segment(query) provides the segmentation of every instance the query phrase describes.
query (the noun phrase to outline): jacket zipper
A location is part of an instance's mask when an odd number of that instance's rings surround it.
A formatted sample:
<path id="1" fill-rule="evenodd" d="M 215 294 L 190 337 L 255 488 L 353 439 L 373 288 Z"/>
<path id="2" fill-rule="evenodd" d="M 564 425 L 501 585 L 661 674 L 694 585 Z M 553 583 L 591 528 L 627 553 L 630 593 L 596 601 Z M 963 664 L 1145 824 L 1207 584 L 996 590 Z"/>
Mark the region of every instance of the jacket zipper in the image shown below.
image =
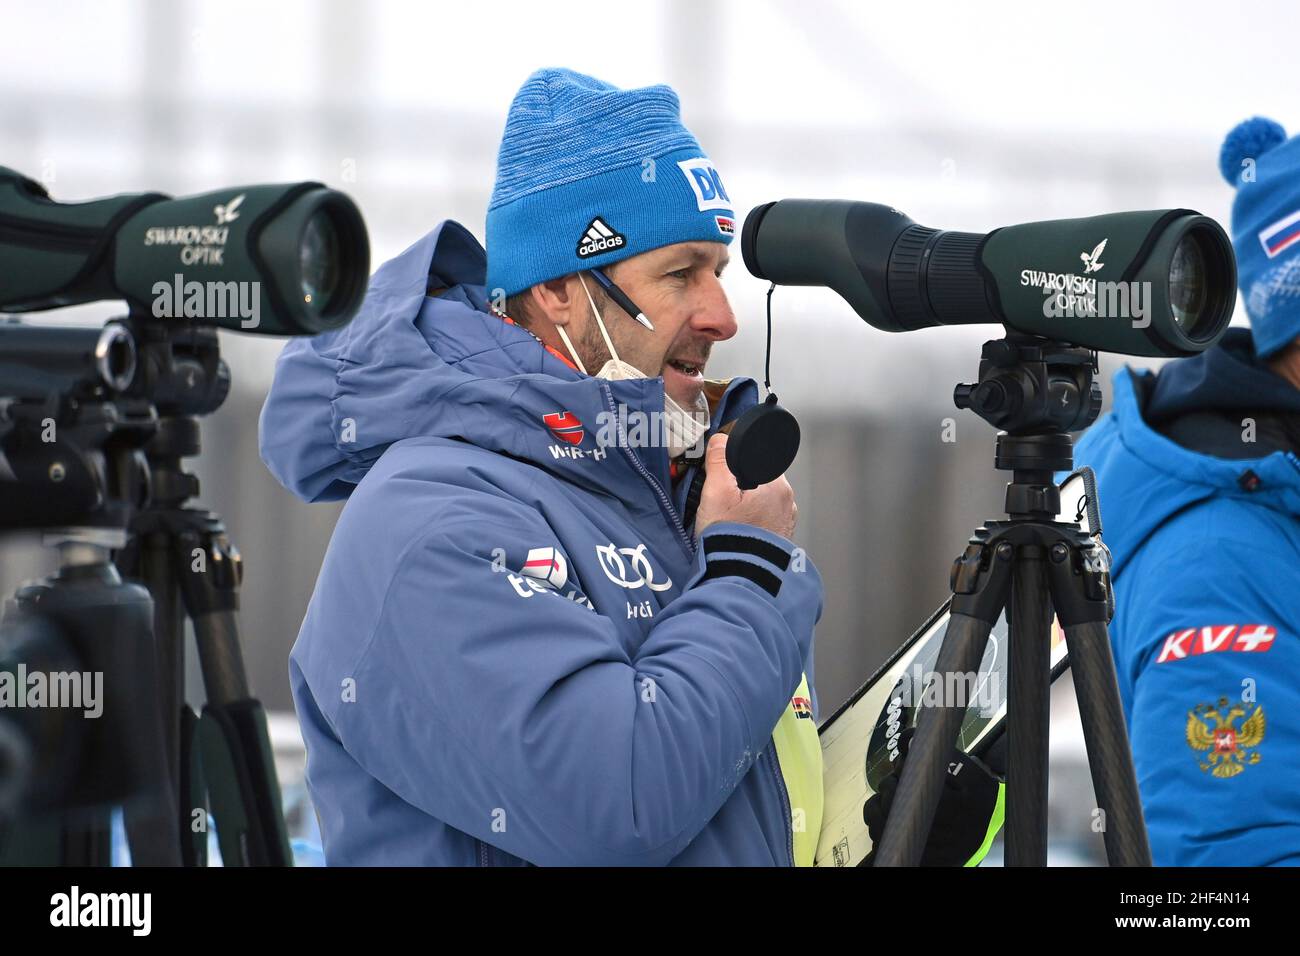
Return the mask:
<path id="1" fill-rule="evenodd" d="M 627 444 L 626 437 L 619 422 L 619 446 L 637 471 L 650 486 L 657 496 L 661 509 L 669 520 L 678 537 L 679 542 L 683 545 L 687 557 L 694 560 L 697 552 L 696 545 L 687 534 L 681 519 L 678 515 L 670 499 L 660 484 L 644 465 Z M 601 389 L 606 401 L 607 409 L 614 417 L 613 421 L 618 422 L 617 412 L 611 391 L 607 385 L 602 383 Z"/>
<path id="2" fill-rule="evenodd" d="M 696 545 L 687 534 L 681 519 L 661 485 L 627 445 L 626 436 L 620 429 L 619 446 L 636 470 L 650 486 L 657 496 L 661 509 L 669 519 L 689 557 L 694 558 L 697 552 Z M 775 741 L 770 741 L 768 752 L 773 781 L 783 810 L 784 826 L 787 838 L 789 865 L 795 868 L 793 828 L 789 798 L 784 783 L 775 749 Z M 614 421 L 618 421 L 616 409 L 612 394 L 607 385 L 602 384 L 601 389 L 606 401 L 607 410 L 614 415 Z"/>
<path id="3" fill-rule="evenodd" d="M 702 486 L 705 476 L 704 468 L 702 463 L 695 465 L 695 473 L 690 479 L 683 517 L 683 523 L 691 522 L 698 508 L 699 500 L 702 490 Z"/>
<path id="4" fill-rule="evenodd" d="M 768 752 L 771 758 L 772 775 L 782 806 L 786 832 L 790 866 L 795 867 L 794 845 L 792 815 L 788 795 L 781 772 L 774 739 L 770 744 Z"/>

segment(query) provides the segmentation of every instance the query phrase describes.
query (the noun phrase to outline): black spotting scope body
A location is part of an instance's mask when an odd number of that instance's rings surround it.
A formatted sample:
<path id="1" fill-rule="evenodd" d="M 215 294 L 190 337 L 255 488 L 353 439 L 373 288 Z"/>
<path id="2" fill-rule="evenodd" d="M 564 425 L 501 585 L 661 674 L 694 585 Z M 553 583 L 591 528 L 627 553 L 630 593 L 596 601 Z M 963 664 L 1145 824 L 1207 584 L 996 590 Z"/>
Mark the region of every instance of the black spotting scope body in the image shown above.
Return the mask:
<path id="1" fill-rule="evenodd" d="M 1236 299 L 1236 265 L 1230 240 L 1216 221 L 1187 209 L 1139 211 L 1008 226 L 984 234 L 946 231 L 920 226 L 891 206 L 857 201 L 788 199 L 755 207 L 744 222 L 741 247 L 746 267 L 755 276 L 778 284 L 827 286 L 842 296 L 866 322 L 882 330 L 898 332 L 942 325 L 999 323 L 1018 331 L 1097 350 L 1148 356 L 1193 355 L 1213 345 L 1227 328 Z"/>
<path id="2" fill-rule="evenodd" d="M 364 296 L 369 272 L 369 242 L 363 218 L 349 196 L 314 182 L 234 187 L 174 200 L 160 193 L 136 193 L 77 203 L 54 202 L 40 183 L 0 166 L 0 311 L 28 312 L 105 299 L 126 299 L 134 314 L 270 335 L 313 334 L 343 326 L 354 316 Z"/>

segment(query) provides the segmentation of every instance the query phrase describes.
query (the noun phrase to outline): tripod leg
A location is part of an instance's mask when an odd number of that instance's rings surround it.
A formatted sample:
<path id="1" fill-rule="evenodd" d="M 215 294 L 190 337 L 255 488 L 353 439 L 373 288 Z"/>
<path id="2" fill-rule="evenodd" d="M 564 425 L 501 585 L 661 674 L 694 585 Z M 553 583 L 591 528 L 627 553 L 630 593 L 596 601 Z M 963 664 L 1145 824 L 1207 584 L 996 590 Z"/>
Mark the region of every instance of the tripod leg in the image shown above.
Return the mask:
<path id="1" fill-rule="evenodd" d="M 264 709 L 244 684 L 234 612 L 214 612 L 194 618 L 196 637 L 203 661 L 208 698 L 201 720 L 200 737 L 209 794 L 225 865 L 292 866 L 292 858 Z"/>
<path id="2" fill-rule="evenodd" d="M 187 564 L 181 572 L 181 592 L 194 629 L 207 698 L 200 724 L 199 738 L 213 815 L 225 865 L 292 866 L 292 858 L 264 710 L 249 688 L 242 657 L 237 614 L 241 569 L 238 555 L 216 516 L 193 512 L 192 519 L 200 526 L 177 536 L 182 557 L 201 550 L 206 557 L 199 571 Z"/>
<path id="3" fill-rule="evenodd" d="M 183 609 L 172 583 L 171 570 L 173 558 L 169 540 L 165 536 L 153 534 L 144 536 L 138 554 L 138 567 L 122 569 L 123 576 L 138 578 L 149 591 L 155 605 L 154 626 L 156 650 L 159 708 L 163 722 L 167 773 L 174 793 L 179 793 L 180 751 L 178 716 L 183 705 L 184 671 L 184 634 Z"/>
<path id="4" fill-rule="evenodd" d="M 966 701 L 955 705 L 945 700 L 945 706 L 924 707 L 919 710 L 916 728 L 881 842 L 876 854 L 876 866 L 915 866 L 919 864 L 946 780 L 948 763 L 966 707 Z M 941 681 L 948 673 L 969 674 L 977 671 L 983 656 L 992 624 L 988 621 L 954 612 L 950 618 L 934 671 Z"/>
<path id="5" fill-rule="evenodd" d="M 1094 787 L 1099 804 L 1104 813 L 1104 840 L 1110 866 L 1151 866 L 1151 858 L 1106 622 L 1085 622 L 1066 628 L 1066 639 Z"/>
<path id="6" fill-rule="evenodd" d="M 128 814 L 126 824 L 134 862 L 138 857 L 143 865 L 153 865 L 151 858 L 155 847 L 166 847 L 170 866 L 183 862 L 181 848 L 187 838 L 186 815 L 178 800 L 183 788 L 181 760 L 180 717 L 184 702 L 184 635 L 183 608 L 171 577 L 172 555 L 170 539 L 166 534 L 153 530 L 142 534 L 118 554 L 116 564 L 122 576 L 140 581 L 148 590 L 154 606 L 153 623 L 155 670 L 155 702 L 161 727 L 162 773 L 167 795 L 173 804 L 165 819 L 157 815 L 147 820 L 135 813 Z M 170 830 L 165 836 L 162 828 Z"/>
<path id="7" fill-rule="evenodd" d="M 1008 610 L 1009 640 L 1007 718 L 1007 745 L 1005 863 L 1009 866 L 1045 866 L 1047 849 L 1047 780 L 1050 677 L 1050 639 L 1051 611 L 1043 548 L 1026 544 L 1018 549 L 1012 584 L 1012 598 Z"/>

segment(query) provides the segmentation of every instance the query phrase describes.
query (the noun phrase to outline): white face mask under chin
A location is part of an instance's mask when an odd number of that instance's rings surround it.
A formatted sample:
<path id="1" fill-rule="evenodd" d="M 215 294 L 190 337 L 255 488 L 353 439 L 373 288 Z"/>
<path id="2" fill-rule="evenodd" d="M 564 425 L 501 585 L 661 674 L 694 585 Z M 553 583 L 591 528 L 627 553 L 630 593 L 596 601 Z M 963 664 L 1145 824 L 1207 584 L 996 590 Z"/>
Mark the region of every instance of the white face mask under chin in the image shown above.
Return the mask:
<path id="1" fill-rule="evenodd" d="M 678 457 L 698 444 L 708 430 L 710 422 L 708 404 L 702 392 L 696 396 L 694 411 L 685 409 L 665 392 L 664 424 L 666 445 L 670 459 Z M 582 276 L 578 276 L 587 297 L 600 332 L 611 357 L 594 376 L 611 381 L 649 378 L 643 372 L 620 359 Z M 580 370 L 586 373 L 586 369 L 578 356 L 562 326 L 556 326 L 561 338 Z"/>
<path id="2" fill-rule="evenodd" d="M 665 414 L 668 435 L 667 441 L 670 458 L 676 458 L 688 450 L 695 450 L 694 458 L 702 455 L 703 450 L 696 447 L 708 430 L 710 423 L 708 404 L 702 392 L 696 398 L 694 411 L 686 410 L 665 393 Z"/>

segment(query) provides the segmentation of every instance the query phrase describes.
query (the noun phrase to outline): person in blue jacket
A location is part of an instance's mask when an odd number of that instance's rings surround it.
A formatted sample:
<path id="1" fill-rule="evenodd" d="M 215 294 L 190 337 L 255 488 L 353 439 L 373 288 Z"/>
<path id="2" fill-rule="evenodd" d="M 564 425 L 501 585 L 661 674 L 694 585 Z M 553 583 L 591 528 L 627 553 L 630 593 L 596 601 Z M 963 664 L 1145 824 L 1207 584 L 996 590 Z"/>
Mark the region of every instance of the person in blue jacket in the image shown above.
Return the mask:
<path id="1" fill-rule="evenodd" d="M 666 85 L 627 90 L 567 70 L 547 69 L 528 77 L 507 115 L 484 247 L 460 224 L 446 221 L 375 273 L 360 313 L 347 327 L 284 347 L 260 423 L 261 457 L 281 482 L 309 502 L 347 498 L 289 663 L 292 689 L 308 753 L 307 779 L 329 864 L 570 865 L 811 864 L 821 822 L 821 771 L 813 677 L 813 633 L 824 603 L 820 574 L 792 540 L 797 508 L 785 478 L 742 493 L 725 465 L 725 427 L 759 399 L 753 380 L 711 381 L 702 377 L 713 344 L 735 335 L 736 322 L 719 281 L 736 225 L 722 176 L 680 120 L 677 95 Z"/>
<path id="2" fill-rule="evenodd" d="M 1125 369 L 1115 376 L 1113 410 L 1089 431 L 1077 448 L 1076 463 L 1095 469 L 1106 540 L 1112 553 L 1116 614 L 1110 631 L 1154 862 L 1158 865 L 1300 865 L 1300 510 L 1300 137 L 1288 139 L 1279 124 L 1256 117 L 1237 126 L 1222 145 L 1220 169 L 1237 190 L 1231 219 L 1240 288 L 1252 329 L 1232 328 L 1216 346 L 1195 357 L 1170 362 L 1156 372 Z"/>
<path id="3" fill-rule="evenodd" d="M 727 431 L 759 398 L 753 379 L 705 380 L 712 345 L 735 335 L 736 321 L 720 283 L 736 221 L 721 174 L 681 122 L 676 94 L 664 85 L 626 91 L 574 71 L 547 68 L 528 77 L 509 109 L 487 221 L 487 251 L 458 223 L 447 221 L 375 272 L 358 317 L 339 330 L 285 346 L 260 422 L 261 456 L 282 484 L 307 501 L 347 499 L 290 660 L 291 686 L 308 753 L 307 778 L 329 864 L 575 865 L 812 865 L 824 801 L 812 643 L 824 596 L 818 569 L 791 540 L 798 510 L 785 477 L 742 493 L 726 464 Z M 992 809 L 988 787 L 945 787 L 926 860 L 972 865 L 986 854 Z"/>

